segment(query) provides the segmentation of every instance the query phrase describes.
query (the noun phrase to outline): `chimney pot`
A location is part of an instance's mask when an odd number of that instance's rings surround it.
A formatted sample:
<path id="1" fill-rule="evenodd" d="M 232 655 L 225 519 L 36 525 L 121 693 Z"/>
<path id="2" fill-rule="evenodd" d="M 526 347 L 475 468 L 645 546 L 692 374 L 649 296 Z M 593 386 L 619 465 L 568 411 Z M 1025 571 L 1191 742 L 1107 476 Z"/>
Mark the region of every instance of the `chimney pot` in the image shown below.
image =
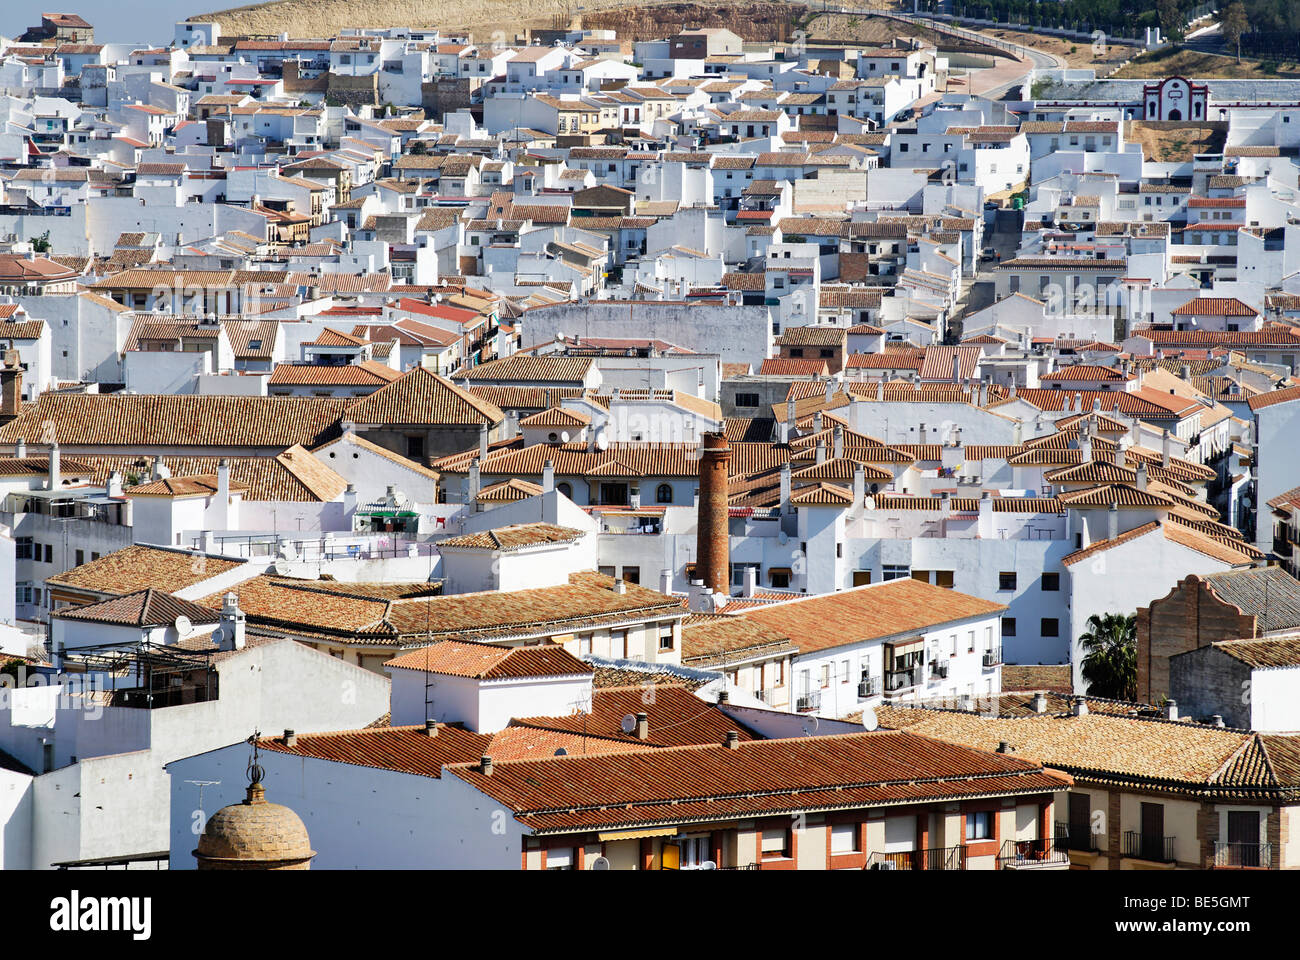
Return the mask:
<path id="1" fill-rule="evenodd" d="M 999 742 L 996 752 L 1000 754 L 1008 754 L 1014 751 L 1011 746 L 1006 740 Z"/>
<path id="2" fill-rule="evenodd" d="M 1179 720 L 1177 700 L 1171 698 L 1165 702 L 1164 707 L 1165 718 L 1169 720 Z"/>
<path id="3" fill-rule="evenodd" d="M 438 737 L 438 730 L 437 721 L 428 718 L 425 722 L 425 732 L 428 737 Z"/>
<path id="4" fill-rule="evenodd" d="M 635 735 L 638 740 L 647 740 L 649 731 L 648 722 L 648 714 L 644 712 L 638 712 L 635 717 Z"/>
<path id="5" fill-rule="evenodd" d="M 1082 696 L 1078 696 L 1074 700 L 1072 704 L 1071 712 L 1073 716 L 1084 716 L 1088 714 L 1088 707 L 1086 698 Z"/>
<path id="6" fill-rule="evenodd" d="M 739 748 L 739 739 L 738 732 L 734 730 L 728 730 L 725 735 L 724 745 L 729 749 L 735 750 Z"/>
<path id="7" fill-rule="evenodd" d="M 1044 692 L 1038 692 L 1034 694 L 1031 702 L 1032 708 L 1036 714 L 1042 714 L 1047 712 L 1047 698 Z"/>
<path id="8" fill-rule="evenodd" d="M 297 745 L 297 739 L 296 732 L 292 729 L 284 729 L 284 741 L 286 746 L 293 747 Z"/>
<path id="9" fill-rule="evenodd" d="M 730 700 L 729 692 L 726 688 L 718 692 L 717 697 L 717 704 L 727 704 Z"/>
<path id="10" fill-rule="evenodd" d="M 483 775 L 487 776 L 491 776 L 493 772 L 493 761 L 491 755 L 482 755 L 480 763 L 480 770 Z"/>

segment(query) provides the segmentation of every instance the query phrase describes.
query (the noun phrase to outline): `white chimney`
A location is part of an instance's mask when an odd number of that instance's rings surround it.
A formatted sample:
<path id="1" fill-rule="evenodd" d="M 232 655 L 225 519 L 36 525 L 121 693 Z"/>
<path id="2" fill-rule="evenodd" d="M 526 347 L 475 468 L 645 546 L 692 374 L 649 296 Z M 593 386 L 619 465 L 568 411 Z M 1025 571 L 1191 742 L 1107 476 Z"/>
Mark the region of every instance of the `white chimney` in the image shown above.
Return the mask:
<path id="1" fill-rule="evenodd" d="M 666 595 L 672 595 L 673 573 L 668 567 L 660 570 L 659 583 L 659 592 Z"/>
<path id="2" fill-rule="evenodd" d="M 1082 696 L 1077 696 L 1072 703 L 1071 711 L 1072 715 L 1078 717 L 1084 716 L 1088 714 L 1088 707 L 1086 698 Z"/>
<path id="3" fill-rule="evenodd" d="M 842 458 L 844 455 L 845 442 L 843 426 L 837 423 L 832 430 L 833 454 L 834 458 Z"/>
<path id="4" fill-rule="evenodd" d="M 552 492 L 555 488 L 555 474 L 553 461 L 548 459 L 544 462 L 542 474 L 542 490 L 546 493 Z"/>
<path id="5" fill-rule="evenodd" d="M 230 514 L 230 471 L 228 458 L 223 457 L 219 460 L 217 472 L 217 490 L 216 494 L 218 515 L 221 519 L 221 530 L 230 530 L 229 518 Z"/>
<path id="6" fill-rule="evenodd" d="M 780 508 L 782 513 L 787 513 L 789 509 L 792 485 L 792 469 L 788 462 L 781 466 L 780 477 Z"/>
<path id="7" fill-rule="evenodd" d="M 1177 701 L 1171 698 L 1166 701 L 1164 705 L 1164 714 L 1165 718 L 1172 721 L 1177 721 L 1179 717 Z"/>
<path id="8" fill-rule="evenodd" d="M 343 494 L 343 507 L 346 518 L 352 516 L 355 512 L 357 501 L 357 492 L 354 483 L 348 483 Z"/>
<path id="9" fill-rule="evenodd" d="M 27 455 L 27 447 L 25 439 L 21 438 L 17 441 L 15 449 L 15 456 L 19 459 L 24 459 Z"/>
<path id="10" fill-rule="evenodd" d="M 865 477 L 865 466 L 859 462 L 855 467 L 853 479 L 853 485 L 852 490 L 855 510 L 861 510 L 865 503 L 866 484 Z"/>
<path id="11" fill-rule="evenodd" d="M 49 452 L 48 473 L 48 489 L 53 490 L 57 490 L 61 483 L 61 458 L 59 445 L 56 443 L 51 444 Z"/>
<path id="12" fill-rule="evenodd" d="M 833 403 L 835 388 L 835 381 L 832 379 L 827 379 L 825 387 L 825 400 L 827 404 Z"/>
<path id="13" fill-rule="evenodd" d="M 1031 700 L 1031 707 L 1034 713 L 1039 714 L 1047 713 L 1048 705 L 1046 694 L 1040 691 L 1034 694 Z"/>
<path id="14" fill-rule="evenodd" d="M 756 595 L 758 587 L 758 577 L 759 567 L 750 565 L 743 568 L 743 596 L 752 597 Z"/>
<path id="15" fill-rule="evenodd" d="M 480 464 L 477 458 L 469 464 L 467 479 L 465 504 L 474 504 L 477 498 L 480 487 Z"/>
<path id="16" fill-rule="evenodd" d="M 245 630 L 245 615 L 238 605 L 237 595 L 233 592 L 228 592 L 224 595 L 221 616 L 221 634 L 220 650 L 236 650 L 243 649 L 246 643 Z"/>
<path id="17" fill-rule="evenodd" d="M 123 479 L 121 473 L 114 469 L 109 476 L 106 482 L 105 492 L 107 497 L 112 498 L 118 498 L 122 496 L 123 492 Z"/>
<path id="18" fill-rule="evenodd" d="M 826 458 L 826 446 L 824 437 L 819 437 L 817 441 L 815 449 L 816 463 L 821 464 L 825 462 Z"/>
<path id="19" fill-rule="evenodd" d="M 1109 505 L 1107 517 L 1108 521 L 1108 538 L 1112 540 L 1116 539 L 1118 535 L 1118 520 L 1119 514 L 1117 504 L 1113 502 Z"/>
<path id="20" fill-rule="evenodd" d="M 486 459 L 488 454 L 489 436 L 489 427 L 485 424 L 480 426 L 479 439 L 479 460 Z"/>

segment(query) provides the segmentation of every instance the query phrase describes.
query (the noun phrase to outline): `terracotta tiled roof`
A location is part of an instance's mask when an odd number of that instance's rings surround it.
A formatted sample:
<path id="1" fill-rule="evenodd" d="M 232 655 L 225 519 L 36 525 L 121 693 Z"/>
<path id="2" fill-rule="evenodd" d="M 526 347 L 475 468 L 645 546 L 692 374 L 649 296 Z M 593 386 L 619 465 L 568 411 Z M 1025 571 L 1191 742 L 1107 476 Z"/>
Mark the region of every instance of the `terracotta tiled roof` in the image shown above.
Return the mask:
<path id="1" fill-rule="evenodd" d="M 906 578 L 825 595 L 802 598 L 745 611 L 739 614 L 791 639 L 803 654 L 871 639 L 921 631 L 944 624 L 977 616 L 993 616 L 1006 609 L 1004 605 Z"/>
<path id="2" fill-rule="evenodd" d="M 242 566 L 242 562 L 212 556 L 182 549 L 137 544 L 106 555 L 46 579 L 47 584 L 118 596 L 150 588 L 172 593 Z"/>
<path id="3" fill-rule="evenodd" d="M 398 379 L 348 406 L 344 415 L 347 420 L 360 424 L 396 424 L 475 425 L 500 423 L 505 417 L 498 407 L 422 367 L 416 367 Z"/>
<path id="4" fill-rule="evenodd" d="M 485 680 L 531 677 L 589 675 L 593 673 L 591 666 L 568 653 L 562 645 L 552 644 L 538 646 L 506 647 L 462 641 L 443 641 L 406 653 L 387 662 L 386 667 Z"/>
<path id="5" fill-rule="evenodd" d="M 0 429 L 0 443 L 12 443 L 21 438 L 32 444 L 45 441 L 47 423 L 53 423 L 56 441 L 62 445 L 147 447 L 152 446 L 281 447 L 322 442 L 337 430 L 337 423 L 349 400 L 313 398 L 124 394 L 63 394 L 47 393 L 15 420 Z"/>
<path id="6" fill-rule="evenodd" d="M 594 360 L 590 357 L 542 356 L 520 353 L 481 364 L 468 370 L 465 375 L 472 385 L 475 381 L 495 381 L 543 384 L 553 383 L 582 384 Z"/>
<path id="7" fill-rule="evenodd" d="M 1017 758 L 965 749 L 903 733 L 880 731 L 855 735 L 741 742 L 735 750 L 721 745 L 668 747 L 635 752 L 495 763 L 490 776 L 471 764 L 449 766 L 448 771 L 514 811 L 515 818 L 538 833 L 627 827 L 650 823 L 704 822 L 809 809 L 847 808 L 1004 794 L 1051 792 L 1069 787 L 1071 779 Z"/>
<path id="8" fill-rule="evenodd" d="M 480 532 L 450 537 L 437 542 L 438 549 L 453 548 L 473 548 L 507 552 L 546 543 L 571 543 L 585 536 L 584 531 L 547 523 L 528 523 L 496 528 Z"/>
<path id="9" fill-rule="evenodd" d="M 213 611 L 165 592 L 149 587 L 133 593 L 76 607 L 59 609 L 51 614 L 58 618 L 109 624 L 149 627 L 170 625 L 184 615 L 194 624 L 218 623 L 220 617 Z"/>
<path id="10" fill-rule="evenodd" d="M 882 726 L 890 726 L 978 749 L 990 750 L 1005 740 L 1015 751 L 1014 755 L 1036 760 L 1067 772 L 1085 782 L 1141 784 L 1147 788 L 1213 796 L 1250 794 L 1258 798 L 1293 796 L 1300 784 L 1296 768 L 1269 763 L 1275 740 L 1283 757 L 1295 754 L 1295 737 L 1274 737 L 1183 722 L 1170 722 L 1090 712 L 1083 716 L 1038 715 L 1014 718 L 988 717 L 967 713 L 886 706 L 876 710 Z"/>

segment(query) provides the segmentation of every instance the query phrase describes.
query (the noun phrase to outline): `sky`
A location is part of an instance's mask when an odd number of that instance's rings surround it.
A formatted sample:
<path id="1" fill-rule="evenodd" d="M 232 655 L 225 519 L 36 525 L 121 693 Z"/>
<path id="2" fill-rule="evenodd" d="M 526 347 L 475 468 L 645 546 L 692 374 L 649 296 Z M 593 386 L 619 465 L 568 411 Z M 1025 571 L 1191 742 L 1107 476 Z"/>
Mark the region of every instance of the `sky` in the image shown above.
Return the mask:
<path id="1" fill-rule="evenodd" d="M 153 45 L 164 45 L 174 38 L 174 23 L 190 15 L 241 5 L 239 0 L 0 0 L 0 35 L 13 38 L 38 23 L 43 12 L 77 13 L 93 25 L 97 42 L 128 42 L 139 41 Z"/>

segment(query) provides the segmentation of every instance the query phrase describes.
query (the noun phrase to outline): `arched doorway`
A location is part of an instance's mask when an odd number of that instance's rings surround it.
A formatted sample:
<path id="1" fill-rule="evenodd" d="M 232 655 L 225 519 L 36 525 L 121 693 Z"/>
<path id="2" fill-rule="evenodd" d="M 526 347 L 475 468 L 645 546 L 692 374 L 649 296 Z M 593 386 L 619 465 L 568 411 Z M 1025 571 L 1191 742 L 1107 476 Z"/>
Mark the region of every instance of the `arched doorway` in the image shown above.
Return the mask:
<path id="1" fill-rule="evenodd" d="M 1181 111 L 1177 108 L 1169 109 L 1168 115 L 1166 119 L 1170 121 L 1182 121 Z"/>

